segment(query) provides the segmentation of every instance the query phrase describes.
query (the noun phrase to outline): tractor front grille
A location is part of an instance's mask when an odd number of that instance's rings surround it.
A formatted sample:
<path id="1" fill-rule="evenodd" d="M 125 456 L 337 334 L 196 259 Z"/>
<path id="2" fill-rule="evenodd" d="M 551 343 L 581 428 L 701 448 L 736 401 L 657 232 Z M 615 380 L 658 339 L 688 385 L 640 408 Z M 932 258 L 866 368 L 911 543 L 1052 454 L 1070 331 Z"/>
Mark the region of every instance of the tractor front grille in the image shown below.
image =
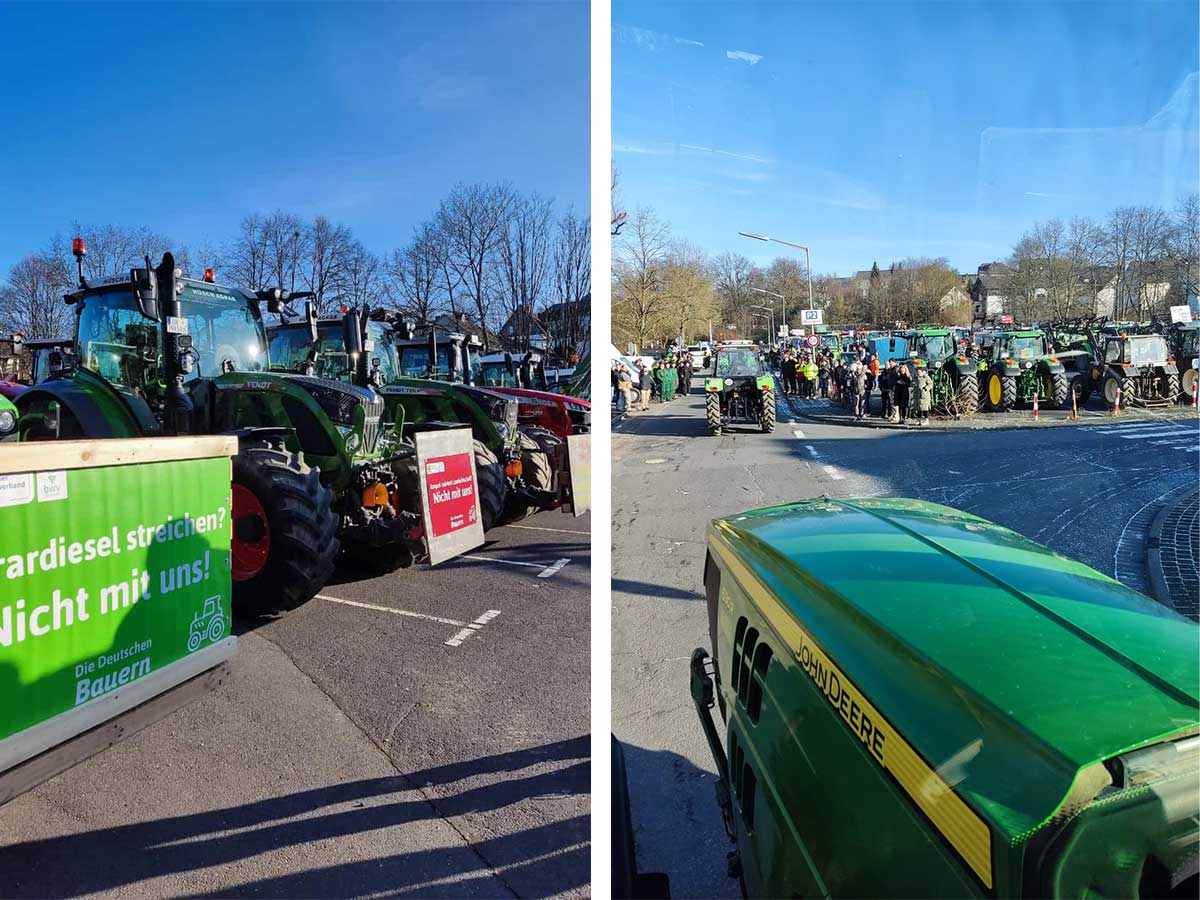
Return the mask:
<path id="1" fill-rule="evenodd" d="M 354 424 L 354 410 L 359 406 L 363 407 L 368 424 L 374 421 L 378 436 L 378 423 L 383 412 L 384 404 L 382 398 L 373 391 L 330 379 L 299 375 L 290 376 L 292 380 L 302 385 L 309 391 L 325 413 L 334 421 L 341 424 Z"/>

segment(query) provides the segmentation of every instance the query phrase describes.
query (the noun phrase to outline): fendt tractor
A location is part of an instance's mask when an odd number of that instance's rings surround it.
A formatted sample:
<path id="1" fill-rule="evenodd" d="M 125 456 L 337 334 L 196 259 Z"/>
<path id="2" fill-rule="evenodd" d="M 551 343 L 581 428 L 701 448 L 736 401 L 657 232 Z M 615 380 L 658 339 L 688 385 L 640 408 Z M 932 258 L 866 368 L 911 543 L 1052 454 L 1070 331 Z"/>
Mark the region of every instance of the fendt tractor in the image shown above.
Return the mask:
<path id="1" fill-rule="evenodd" d="M 21 440 L 139 437 L 157 435 L 234 434 L 240 447 L 233 461 L 231 563 L 235 603 L 241 611 L 256 613 L 291 609 L 311 599 L 331 574 L 340 546 L 352 552 L 370 548 L 373 556 L 409 560 L 423 548 L 419 514 L 396 507 L 397 486 L 388 458 L 380 452 L 383 402 L 370 391 L 318 376 L 271 371 L 261 306 L 278 313 L 290 297 L 280 289 L 252 292 L 213 283 L 184 278 L 168 252 L 157 267 L 134 268 L 129 275 L 88 283 L 82 276 L 83 241 L 75 241 L 80 264 L 79 289 L 64 298 L 77 313 L 72 350 L 51 352 L 48 377 L 18 398 Z"/>
<path id="2" fill-rule="evenodd" d="M 988 410 L 1001 411 L 1012 409 L 1019 403 L 1028 404 L 1037 396 L 1039 403 L 1051 409 L 1061 408 L 1070 402 L 1070 380 L 1062 360 L 1050 352 L 1045 334 L 1037 330 L 999 332 L 994 334 L 990 349 L 990 359 L 979 361 L 979 376 L 983 382 L 983 404 Z M 1079 356 L 1087 356 L 1081 351 L 1066 351 Z"/>
<path id="3" fill-rule="evenodd" d="M 775 381 L 763 363 L 759 347 L 752 345 L 718 346 L 715 356 L 713 375 L 705 379 L 707 429 L 711 435 L 719 435 L 728 424 L 746 423 L 758 426 L 764 434 L 773 432 L 776 424 L 776 404 Z"/>
<path id="4" fill-rule="evenodd" d="M 709 524 L 704 574 L 711 652 L 700 647 L 691 655 L 691 696 L 716 766 L 718 804 L 735 851 L 728 860 L 747 897 L 1102 898 L 1195 898 L 1200 895 L 1200 672 L 1196 664 L 1197 624 L 1088 567 L 974 515 L 914 500 L 825 498 L 741 513 Z"/>
<path id="5" fill-rule="evenodd" d="M 517 399 L 472 385 L 478 363 L 471 353 L 472 342 L 460 334 L 430 333 L 426 340 L 412 339 L 413 326 L 386 310 L 351 309 L 343 319 L 325 319 L 315 322 L 315 339 L 299 322 L 268 327 L 273 357 L 288 366 L 312 365 L 328 377 L 350 382 L 383 399 L 385 425 L 393 427 L 401 444 L 411 447 L 418 431 L 455 427 L 472 428 L 482 523 L 485 530 L 558 504 L 554 475 L 560 441 L 544 430 L 519 426 Z M 399 469 L 396 474 L 415 491 L 415 483 Z"/>
<path id="6" fill-rule="evenodd" d="M 979 400 L 978 367 L 976 361 L 960 352 L 954 330 L 946 328 L 917 328 L 902 333 L 907 343 L 908 358 L 905 364 L 909 368 L 913 383 L 919 391 L 924 380 L 920 376 L 922 371 L 927 375 L 932 395 L 927 404 L 929 408 L 959 415 L 971 415 L 978 410 Z"/>

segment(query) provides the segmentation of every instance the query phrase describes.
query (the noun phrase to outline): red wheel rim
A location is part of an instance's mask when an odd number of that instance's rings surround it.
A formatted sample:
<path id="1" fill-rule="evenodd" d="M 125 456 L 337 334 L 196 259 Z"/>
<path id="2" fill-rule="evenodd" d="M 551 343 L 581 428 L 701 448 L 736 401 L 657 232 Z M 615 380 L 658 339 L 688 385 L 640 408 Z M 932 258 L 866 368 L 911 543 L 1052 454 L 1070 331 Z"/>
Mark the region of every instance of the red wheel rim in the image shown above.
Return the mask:
<path id="1" fill-rule="evenodd" d="M 250 490 L 239 484 L 232 484 L 233 532 L 231 542 L 231 568 L 233 581 L 246 581 L 258 575 L 267 562 L 270 545 L 270 530 L 264 507 Z M 256 540 L 246 540 L 239 536 L 256 533 L 260 535 Z"/>

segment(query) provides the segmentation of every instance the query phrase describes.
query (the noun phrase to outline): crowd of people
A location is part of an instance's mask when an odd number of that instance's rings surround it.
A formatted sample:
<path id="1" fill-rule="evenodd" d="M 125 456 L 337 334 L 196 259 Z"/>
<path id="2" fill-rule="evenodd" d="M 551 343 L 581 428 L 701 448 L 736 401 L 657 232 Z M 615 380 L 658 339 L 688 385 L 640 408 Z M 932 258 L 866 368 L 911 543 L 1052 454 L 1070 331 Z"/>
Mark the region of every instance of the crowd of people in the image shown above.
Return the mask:
<path id="1" fill-rule="evenodd" d="M 668 354 L 648 364 L 645 360 L 638 360 L 635 370 L 619 359 L 612 362 L 612 401 L 618 412 L 648 411 L 651 402 L 668 402 L 679 396 L 688 394 L 694 371 L 691 353 L 683 351 Z"/>
<path id="2" fill-rule="evenodd" d="M 858 421 L 873 416 L 888 421 L 902 423 L 928 420 L 931 394 L 930 385 L 916 382 L 929 377 L 921 370 L 915 374 L 892 358 L 882 362 L 866 343 L 852 341 L 845 350 L 797 347 L 782 341 L 762 352 L 763 363 L 779 373 L 779 390 L 783 395 L 804 399 L 826 399 L 844 404 Z M 670 352 L 650 363 L 641 358 L 632 367 L 621 359 L 612 362 L 612 402 L 618 413 L 649 410 L 651 402 L 667 402 L 687 393 L 694 373 L 692 355 L 685 351 Z M 707 351 L 701 372 L 712 365 Z M 872 397 L 877 392 L 879 396 L 877 407 L 873 409 Z"/>
<path id="3" fill-rule="evenodd" d="M 914 390 L 913 378 L 908 368 L 891 359 L 881 363 L 878 356 L 864 343 L 852 342 L 843 352 L 821 347 L 812 349 L 796 348 L 782 342 L 769 349 L 768 363 L 780 372 L 781 394 L 802 398 L 822 398 L 840 402 L 849 407 L 857 421 L 872 415 L 872 394 L 878 390 L 880 400 L 876 417 L 905 424 L 909 419 L 926 419 L 929 412 L 914 394 L 926 399 L 930 392 Z"/>

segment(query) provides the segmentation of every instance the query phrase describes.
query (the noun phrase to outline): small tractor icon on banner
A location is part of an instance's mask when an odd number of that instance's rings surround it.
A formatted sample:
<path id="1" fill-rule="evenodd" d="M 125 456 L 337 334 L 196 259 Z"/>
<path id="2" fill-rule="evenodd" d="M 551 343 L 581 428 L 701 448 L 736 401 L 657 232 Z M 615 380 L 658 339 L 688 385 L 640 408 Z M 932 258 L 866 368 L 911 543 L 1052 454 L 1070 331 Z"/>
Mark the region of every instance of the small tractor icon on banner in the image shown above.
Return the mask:
<path id="1" fill-rule="evenodd" d="M 197 650 L 206 639 L 209 643 L 217 641 L 225 634 L 225 621 L 221 608 L 221 595 L 215 595 L 206 599 L 202 611 L 194 614 L 190 629 L 188 644 L 189 653 Z"/>

